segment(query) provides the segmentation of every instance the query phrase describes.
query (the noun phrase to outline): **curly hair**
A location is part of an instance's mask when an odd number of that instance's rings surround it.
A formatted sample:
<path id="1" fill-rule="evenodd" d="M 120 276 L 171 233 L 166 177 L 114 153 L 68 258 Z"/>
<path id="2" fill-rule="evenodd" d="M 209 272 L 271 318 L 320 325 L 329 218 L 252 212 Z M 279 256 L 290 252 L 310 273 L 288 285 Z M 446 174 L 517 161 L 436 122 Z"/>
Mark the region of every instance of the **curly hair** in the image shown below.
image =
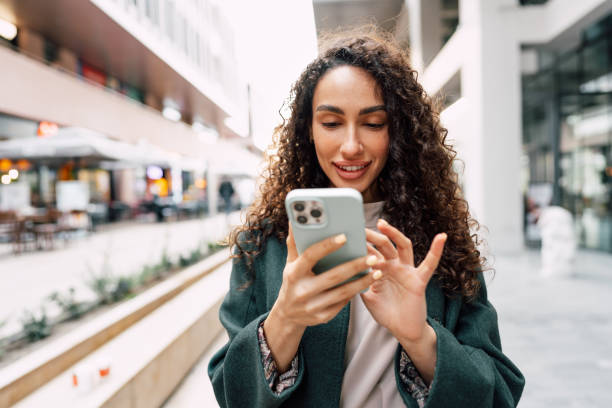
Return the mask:
<path id="1" fill-rule="evenodd" d="M 267 168 L 262 176 L 258 197 L 247 211 L 245 223 L 232 231 L 228 237 L 228 242 L 234 250 L 234 256 L 245 260 L 250 278 L 254 278 L 253 262 L 269 238 L 286 239 L 288 232 L 288 222 L 283 200 L 292 189 L 329 187 L 330 181 L 318 164 L 315 147 L 310 138 L 313 117 L 312 104 L 315 87 L 322 76 L 331 69 L 341 66 L 353 66 L 365 70 L 376 80 L 388 114 L 389 132 L 389 148 L 387 161 L 377 180 L 378 188 L 385 200 L 381 216 L 401 231 L 413 242 L 414 258 L 417 264 L 423 260 L 436 233 L 446 232 L 448 236 L 443 255 L 434 276 L 438 281 L 447 296 L 465 296 L 468 300 L 475 298 L 480 286 L 478 278 L 486 261 L 477 248 L 481 241 L 475 232 L 480 226 L 470 215 L 467 203 L 462 197 L 453 163 L 457 152 L 446 142 L 447 130 L 440 125 L 438 111 L 417 80 L 417 72 L 411 68 L 407 55 L 390 36 L 371 29 L 367 31 L 362 29 L 328 35 L 318 57 L 309 64 L 292 87 L 289 105 L 291 116 L 275 129 L 273 146 L 278 150 L 266 155 Z"/>

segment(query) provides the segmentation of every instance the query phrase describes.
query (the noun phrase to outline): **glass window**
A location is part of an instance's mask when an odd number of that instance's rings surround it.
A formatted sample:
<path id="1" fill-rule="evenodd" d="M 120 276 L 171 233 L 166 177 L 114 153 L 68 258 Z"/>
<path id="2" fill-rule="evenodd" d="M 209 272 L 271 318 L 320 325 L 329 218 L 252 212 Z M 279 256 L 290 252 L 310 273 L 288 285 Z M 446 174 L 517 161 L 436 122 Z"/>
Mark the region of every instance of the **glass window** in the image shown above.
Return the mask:
<path id="1" fill-rule="evenodd" d="M 573 52 L 561 58 L 558 64 L 558 69 L 560 92 L 564 94 L 575 94 L 579 92 L 580 77 L 579 56 L 577 52 Z"/>
<path id="2" fill-rule="evenodd" d="M 166 0 L 165 3 L 165 28 L 166 34 L 170 41 L 174 42 L 175 38 L 174 31 L 174 5 L 172 1 Z"/>
<path id="3" fill-rule="evenodd" d="M 159 25 L 159 0 L 145 0 L 144 7 L 145 5 L 145 16 L 155 25 Z"/>
<path id="4" fill-rule="evenodd" d="M 528 158 L 528 184 L 555 184 L 555 203 L 573 212 L 578 241 L 582 247 L 612 252 L 612 35 L 612 13 L 583 33 L 583 41 L 577 48 L 561 56 L 556 56 L 549 51 L 539 50 L 539 56 L 548 55 L 550 60 L 548 64 L 540 64 L 540 73 L 523 76 L 523 148 Z M 555 175 L 555 168 L 560 169 Z"/>
<path id="5" fill-rule="evenodd" d="M 604 78 L 604 82 L 606 75 L 610 72 L 609 49 L 607 39 L 604 37 L 597 41 L 584 47 L 582 55 L 583 65 L 583 81 L 580 87 L 581 92 L 585 93 L 590 92 L 599 92 L 597 82 Z"/>

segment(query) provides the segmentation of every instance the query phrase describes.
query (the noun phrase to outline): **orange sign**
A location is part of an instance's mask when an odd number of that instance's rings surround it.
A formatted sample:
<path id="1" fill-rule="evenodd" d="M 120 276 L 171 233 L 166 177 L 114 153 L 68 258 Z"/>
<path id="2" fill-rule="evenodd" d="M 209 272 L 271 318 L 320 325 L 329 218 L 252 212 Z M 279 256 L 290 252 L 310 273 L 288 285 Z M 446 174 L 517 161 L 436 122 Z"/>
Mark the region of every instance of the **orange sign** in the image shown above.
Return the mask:
<path id="1" fill-rule="evenodd" d="M 37 132 L 37 136 L 42 137 L 46 137 L 51 136 L 57 133 L 58 131 L 58 126 L 56 123 L 44 121 L 40 121 L 38 129 Z"/>
<path id="2" fill-rule="evenodd" d="M 7 159 L 1 159 L 0 162 L 0 171 L 5 172 L 9 171 L 11 169 L 12 165 L 12 164 L 11 160 Z"/>
<path id="3" fill-rule="evenodd" d="M 16 166 L 18 169 L 24 171 L 30 169 L 31 165 L 28 161 L 24 159 L 21 159 L 17 161 Z"/>

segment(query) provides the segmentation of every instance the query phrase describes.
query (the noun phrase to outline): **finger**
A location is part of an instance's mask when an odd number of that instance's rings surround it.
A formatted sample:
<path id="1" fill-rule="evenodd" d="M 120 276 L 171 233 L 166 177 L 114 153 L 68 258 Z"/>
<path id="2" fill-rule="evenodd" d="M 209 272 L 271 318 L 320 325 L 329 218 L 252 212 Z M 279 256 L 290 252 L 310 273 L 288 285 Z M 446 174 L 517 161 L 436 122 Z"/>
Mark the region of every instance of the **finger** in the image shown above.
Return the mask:
<path id="1" fill-rule="evenodd" d="M 404 263 L 414 266 L 413 248 L 411 240 L 405 236 L 402 232 L 395 227 L 391 225 L 385 220 L 381 218 L 377 224 L 378 229 L 384 234 L 388 236 L 396 245 L 400 260 Z"/>
<path id="2" fill-rule="evenodd" d="M 374 255 L 378 257 L 380 261 L 381 260 L 384 260 L 384 258 L 382 254 L 372 245 L 368 243 L 367 244 L 367 250 L 368 254 Z"/>
<path id="3" fill-rule="evenodd" d="M 298 257 L 298 253 L 293 235 L 292 227 L 291 222 L 289 222 L 289 226 L 287 240 L 286 238 L 287 250 L 287 262 L 293 262 Z"/>
<path id="4" fill-rule="evenodd" d="M 336 304 L 340 302 L 349 300 L 357 294 L 366 289 L 374 282 L 382 276 L 382 274 L 368 273 L 362 277 L 342 285 L 330 289 L 322 293 L 315 298 L 315 301 L 321 305 L 332 304 Z"/>
<path id="5" fill-rule="evenodd" d="M 377 249 L 381 252 L 385 259 L 393 259 L 398 257 L 398 253 L 397 250 L 387 236 L 382 234 L 366 228 L 366 237 L 367 241 L 375 245 Z"/>
<path id="6" fill-rule="evenodd" d="M 425 258 L 422 262 L 417 269 L 417 273 L 421 279 L 428 282 L 438 265 L 442 255 L 444 247 L 447 237 L 447 233 L 442 233 L 436 235 Z"/>
<path id="7" fill-rule="evenodd" d="M 312 245 L 308 248 L 299 256 L 297 260 L 301 265 L 302 268 L 310 272 L 318 261 L 327 255 L 339 249 L 345 244 L 347 239 L 345 234 L 340 234 L 335 236 L 327 238 Z"/>
<path id="8" fill-rule="evenodd" d="M 317 292 L 322 292 L 340 284 L 360 272 L 366 271 L 373 265 L 379 262 L 378 256 L 373 255 L 369 255 L 363 257 L 357 258 L 351 261 L 346 262 L 314 277 L 313 282 Z"/>

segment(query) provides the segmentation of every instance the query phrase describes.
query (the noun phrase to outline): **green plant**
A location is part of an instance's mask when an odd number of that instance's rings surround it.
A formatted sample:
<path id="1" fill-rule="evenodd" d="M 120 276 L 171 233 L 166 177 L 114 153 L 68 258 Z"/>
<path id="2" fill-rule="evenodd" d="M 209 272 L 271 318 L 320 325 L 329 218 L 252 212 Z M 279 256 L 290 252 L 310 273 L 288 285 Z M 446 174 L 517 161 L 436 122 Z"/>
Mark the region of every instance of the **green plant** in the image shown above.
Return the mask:
<path id="1" fill-rule="evenodd" d="M 99 301 L 104 304 L 108 304 L 112 301 L 113 279 L 111 272 L 110 257 L 110 249 L 107 249 L 104 254 L 101 268 L 98 274 L 89 263 L 87 264 L 89 271 L 90 278 L 86 283 L 98 297 Z"/>
<path id="2" fill-rule="evenodd" d="M 150 269 L 152 279 L 161 279 L 172 269 L 174 265 L 171 260 L 167 252 L 167 250 L 164 246 L 161 257 L 157 264 L 149 267 Z"/>
<path id="3" fill-rule="evenodd" d="M 137 281 L 139 285 L 144 285 L 146 284 L 153 279 L 154 274 L 153 267 L 149 265 L 144 265 L 146 266 L 143 266 L 141 271 L 138 275 L 137 277 Z"/>
<path id="4" fill-rule="evenodd" d="M 185 267 L 191 265 L 191 260 L 189 256 L 185 256 L 181 255 L 179 257 L 179 266 L 181 267 Z"/>
<path id="5" fill-rule="evenodd" d="M 211 255 L 212 254 L 226 247 L 227 246 L 219 242 L 209 242 L 208 245 L 208 251 Z"/>
<path id="6" fill-rule="evenodd" d="M 70 287 L 67 294 L 62 294 L 57 291 L 52 293 L 48 298 L 55 303 L 68 315 L 68 319 L 73 320 L 77 319 L 83 315 L 84 311 L 81 304 L 75 300 L 75 289 L 72 287 Z"/>
<path id="7" fill-rule="evenodd" d="M 185 267 L 193 264 L 197 262 L 202 259 L 205 255 L 202 251 L 200 247 L 193 249 L 187 256 L 185 256 L 181 255 L 179 259 L 179 264 L 181 267 Z"/>
<path id="8" fill-rule="evenodd" d="M 118 301 L 123 299 L 129 296 L 133 292 L 135 285 L 135 279 L 131 277 L 123 276 L 116 279 L 114 287 L 111 293 L 111 297 L 113 301 Z"/>
<path id="9" fill-rule="evenodd" d="M 167 248 L 164 248 L 161 258 L 159 262 L 158 267 L 163 271 L 169 271 L 173 266 L 173 264 L 167 252 Z"/>
<path id="10" fill-rule="evenodd" d="M 45 309 L 41 308 L 40 316 L 37 316 L 29 310 L 25 310 L 21 321 L 24 334 L 29 342 L 34 342 L 43 339 L 51 334 L 51 329 Z"/>
<path id="11" fill-rule="evenodd" d="M 100 302 L 104 304 L 108 304 L 112 301 L 113 281 L 112 277 L 109 274 L 103 273 L 99 275 L 92 275 L 90 279 L 87 284 L 96 294 Z"/>

